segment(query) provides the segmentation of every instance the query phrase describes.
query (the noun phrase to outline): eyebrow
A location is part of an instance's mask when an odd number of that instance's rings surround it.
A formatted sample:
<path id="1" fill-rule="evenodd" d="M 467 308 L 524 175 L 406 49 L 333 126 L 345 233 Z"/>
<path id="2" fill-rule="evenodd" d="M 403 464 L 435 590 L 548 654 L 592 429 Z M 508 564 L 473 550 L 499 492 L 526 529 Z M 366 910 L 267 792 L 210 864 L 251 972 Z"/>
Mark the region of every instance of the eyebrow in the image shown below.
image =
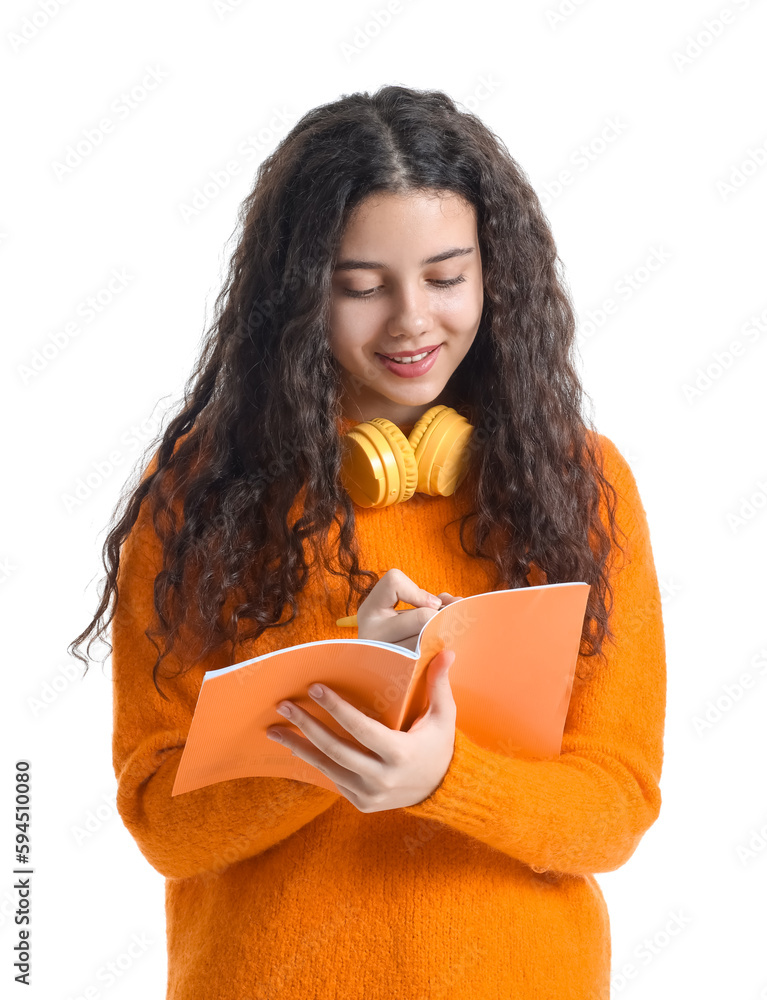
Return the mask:
<path id="1" fill-rule="evenodd" d="M 366 270 L 368 269 L 387 270 L 388 266 L 381 262 L 348 258 L 340 261 L 334 266 L 334 271 Z M 475 247 L 451 247 L 421 261 L 421 266 L 438 263 L 450 258 L 469 255 L 474 252 Z"/>

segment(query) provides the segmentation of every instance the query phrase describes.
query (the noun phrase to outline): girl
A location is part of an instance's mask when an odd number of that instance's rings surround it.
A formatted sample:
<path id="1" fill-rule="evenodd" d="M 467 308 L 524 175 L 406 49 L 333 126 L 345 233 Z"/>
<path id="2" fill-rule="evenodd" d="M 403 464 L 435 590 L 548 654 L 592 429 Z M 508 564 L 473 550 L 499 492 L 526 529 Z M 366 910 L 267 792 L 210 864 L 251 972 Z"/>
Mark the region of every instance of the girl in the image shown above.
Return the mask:
<path id="1" fill-rule="evenodd" d="M 582 390 L 571 359 L 575 323 L 552 237 L 535 191 L 497 136 L 443 93 L 387 85 L 373 94 L 356 93 L 307 113 L 262 165 L 240 215 L 241 233 L 214 322 L 178 416 L 171 421 L 104 543 L 107 583 L 95 619 L 75 643 L 112 623 L 114 714 L 113 752 L 119 813 L 146 859 L 166 878 L 168 1000 L 284 998 L 437 998 L 560 1000 L 609 998 L 610 930 L 605 901 L 594 875 L 623 866 L 659 814 L 665 704 L 665 653 L 660 600 L 647 522 L 632 472 L 619 450 L 581 414 Z M 350 637 L 335 621 L 358 610 L 359 635 L 409 647 L 438 604 L 488 590 L 581 580 L 592 585 L 559 758 L 534 761 L 473 743 L 458 729 L 448 673 L 453 653 L 441 652 L 429 664 L 429 708 L 407 732 L 395 732 L 359 712 L 317 677 L 316 712 L 288 704 L 271 729 L 296 754 L 331 778 L 337 792 L 285 778 L 259 777 L 227 781 L 170 797 L 204 672 L 304 641 Z M 431 487 L 413 454 L 419 439 L 444 418 L 472 428 L 457 483 Z M 354 430 L 369 436 L 387 428 L 388 474 L 382 496 L 366 497 L 349 478 L 345 455 Z M 332 715 L 354 739 L 339 739 L 323 721 Z"/>

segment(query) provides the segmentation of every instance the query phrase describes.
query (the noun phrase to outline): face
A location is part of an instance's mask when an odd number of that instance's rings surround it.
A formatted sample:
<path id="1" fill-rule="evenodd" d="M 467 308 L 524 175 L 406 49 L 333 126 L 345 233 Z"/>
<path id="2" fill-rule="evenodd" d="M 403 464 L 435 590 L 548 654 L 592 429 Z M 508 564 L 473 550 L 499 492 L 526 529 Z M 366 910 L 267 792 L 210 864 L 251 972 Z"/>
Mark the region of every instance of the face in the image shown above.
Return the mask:
<path id="1" fill-rule="evenodd" d="M 358 205 L 344 232 L 335 263 L 331 292 L 329 346 L 342 369 L 342 401 L 344 416 L 361 421 L 385 416 L 399 427 L 411 427 L 428 408 L 441 402 L 446 385 L 473 343 L 479 325 L 483 303 L 482 268 L 474 207 L 452 192 L 412 192 L 397 194 L 380 192 L 370 196 Z M 417 354 L 432 351 L 422 364 L 405 365 L 386 360 L 385 355 Z"/>

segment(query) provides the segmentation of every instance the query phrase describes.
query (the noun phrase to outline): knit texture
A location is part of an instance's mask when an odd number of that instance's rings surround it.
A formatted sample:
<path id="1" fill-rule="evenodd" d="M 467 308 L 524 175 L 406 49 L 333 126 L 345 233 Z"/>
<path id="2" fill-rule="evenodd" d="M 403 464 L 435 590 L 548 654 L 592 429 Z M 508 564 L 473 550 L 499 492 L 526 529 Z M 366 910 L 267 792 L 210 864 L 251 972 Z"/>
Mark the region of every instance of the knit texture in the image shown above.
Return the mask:
<path id="1" fill-rule="evenodd" d="M 609 1000 L 610 926 L 604 898 L 593 873 L 613 871 L 628 861 L 660 811 L 666 683 L 661 603 L 646 516 L 629 465 L 612 442 L 600 434 L 605 473 L 618 492 L 617 520 L 628 536 L 626 560 L 617 555 L 612 572 L 614 599 L 611 623 L 617 642 L 605 644 L 606 660 L 580 656 L 558 760 L 522 760 L 480 747 L 457 728 L 452 759 L 440 786 L 424 801 L 408 807 L 363 814 L 339 793 L 280 777 L 239 778 L 170 797 L 204 672 L 277 649 L 322 638 L 349 638 L 357 634 L 334 624 L 345 613 L 344 582 L 314 566 L 294 621 L 245 644 L 215 652 L 175 680 L 160 680 L 169 700 L 160 699 L 151 680 L 156 648 L 143 634 L 153 621 L 153 581 L 161 566 L 161 547 L 145 505 L 122 550 L 117 610 L 112 624 L 113 752 L 119 814 L 147 861 L 165 878 L 169 1000 L 437 1000 Z M 461 549 L 457 524 L 447 525 L 463 511 L 460 488 L 452 497 L 416 496 L 385 509 L 355 508 L 362 567 L 380 574 L 395 566 L 428 591 L 468 596 L 493 589 L 489 568 Z M 162 665 L 178 668 L 184 660 L 182 645 Z"/>

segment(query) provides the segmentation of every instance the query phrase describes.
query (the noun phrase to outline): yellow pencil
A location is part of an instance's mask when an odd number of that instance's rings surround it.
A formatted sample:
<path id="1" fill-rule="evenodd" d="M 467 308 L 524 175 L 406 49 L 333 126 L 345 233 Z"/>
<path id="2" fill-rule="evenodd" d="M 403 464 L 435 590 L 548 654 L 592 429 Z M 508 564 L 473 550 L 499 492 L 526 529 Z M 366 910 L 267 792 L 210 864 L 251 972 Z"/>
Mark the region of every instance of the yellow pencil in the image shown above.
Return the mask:
<path id="1" fill-rule="evenodd" d="M 336 625 L 342 627 L 357 627 L 357 616 L 356 614 L 352 616 L 339 619 L 336 621 Z"/>

